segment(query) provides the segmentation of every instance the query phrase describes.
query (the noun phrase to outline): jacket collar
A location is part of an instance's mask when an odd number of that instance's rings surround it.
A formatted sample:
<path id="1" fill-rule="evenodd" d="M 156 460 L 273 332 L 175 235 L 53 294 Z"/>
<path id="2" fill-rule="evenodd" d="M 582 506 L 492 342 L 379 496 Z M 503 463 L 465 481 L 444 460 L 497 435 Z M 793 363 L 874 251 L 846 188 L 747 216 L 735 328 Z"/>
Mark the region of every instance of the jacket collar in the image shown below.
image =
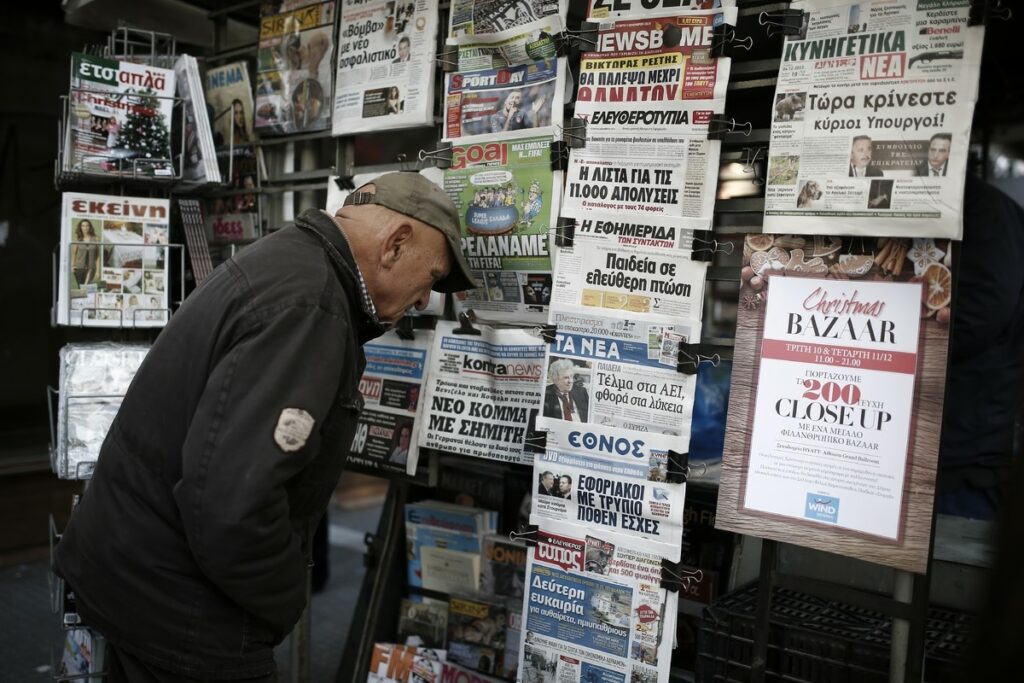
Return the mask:
<path id="1" fill-rule="evenodd" d="M 379 319 L 347 240 L 334 220 L 326 212 L 316 209 L 308 209 L 296 218 L 295 225 L 299 228 L 317 238 L 330 258 L 343 289 L 347 292 L 354 315 L 353 322 L 361 345 L 383 334 L 388 329 Z"/>

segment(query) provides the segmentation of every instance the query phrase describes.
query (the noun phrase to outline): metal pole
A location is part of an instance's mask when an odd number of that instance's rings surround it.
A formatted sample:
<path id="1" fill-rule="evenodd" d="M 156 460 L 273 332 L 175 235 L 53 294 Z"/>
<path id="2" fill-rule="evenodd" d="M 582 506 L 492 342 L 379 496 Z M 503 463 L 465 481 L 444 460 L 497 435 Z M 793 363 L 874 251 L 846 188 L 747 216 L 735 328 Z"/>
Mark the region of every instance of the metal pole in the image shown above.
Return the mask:
<path id="1" fill-rule="evenodd" d="M 777 545 L 775 541 L 763 538 L 761 549 L 760 575 L 757 598 L 756 618 L 750 681 L 754 683 L 764 683 L 766 676 L 768 643 L 770 631 L 771 600 L 775 582 Z"/>
<path id="2" fill-rule="evenodd" d="M 893 617 L 892 622 L 892 634 L 890 650 L 890 668 L 889 679 L 890 683 L 905 683 L 905 669 L 908 653 L 908 646 L 910 630 L 910 621 Z M 911 572 L 897 570 L 895 574 L 893 594 L 893 600 L 909 604 L 913 599 L 914 585 L 914 576 Z"/>

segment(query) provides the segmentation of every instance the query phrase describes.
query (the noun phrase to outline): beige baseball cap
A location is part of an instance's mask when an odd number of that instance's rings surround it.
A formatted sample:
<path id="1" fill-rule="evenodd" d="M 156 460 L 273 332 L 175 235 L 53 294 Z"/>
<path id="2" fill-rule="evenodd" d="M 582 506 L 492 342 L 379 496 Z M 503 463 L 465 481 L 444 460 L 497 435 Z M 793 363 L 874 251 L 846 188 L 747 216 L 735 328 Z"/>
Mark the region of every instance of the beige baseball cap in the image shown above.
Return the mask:
<path id="1" fill-rule="evenodd" d="M 420 221 L 439 230 L 446 238 L 452 263 L 448 276 L 436 283 L 433 289 L 439 292 L 457 292 L 479 287 L 479 283 L 474 279 L 469 265 L 461 249 L 459 216 L 456 208 L 449 197 L 438 185 L 416 172 L 392 172 L 380 176 L 349 194 L 344 201 L 345 206 L 355 206 L 372 204 L 382 206 Z M 361 192 L 368 184 L 375 187 L 375 192 Z"/>

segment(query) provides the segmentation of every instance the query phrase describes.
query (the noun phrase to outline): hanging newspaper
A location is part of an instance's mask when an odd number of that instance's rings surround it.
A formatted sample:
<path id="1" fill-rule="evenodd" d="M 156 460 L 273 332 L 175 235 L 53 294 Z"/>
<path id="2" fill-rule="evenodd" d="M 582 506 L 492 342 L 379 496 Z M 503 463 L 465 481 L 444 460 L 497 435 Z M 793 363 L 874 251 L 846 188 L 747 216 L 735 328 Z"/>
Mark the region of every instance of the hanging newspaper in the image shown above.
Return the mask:
<path id="1" fill-rule="evenodd" d="M 549 59 L 519 66 L 464 73 L 454 73 L 446 75 L 446 112 L 443 139 L 467 142 L 482 135 L 501 134 L 506 138 L 533 136 L 553 133 L 553 127 L 562 125 L 565 89 L 564 76 L 566 67 L 564 59 Z"/>
<path id="2" fill-rule="evenodd" d="M 577 425 L 561 422 L 553 425 L 547 432 L 544 452 L 536 454 L 533 471 L 538 484 L 538 495 L 532 496 L 531 523 L 548 527 L 549 520 L 557 520 L 576 529 L 576 534 L 585 534 L 591 530 L 622 546 L 658 555 L 674 562 L 680 561 L 683 532 L 682 522 L 685 497 L 685 483 L 668 483 L 669 451 L 686 452 L 689 443 L 677 437 L 651 433 L 639 434 L 597 425 Z"/>
<path id="3" fill-rule="evenodd" d="M 694 231 L 675 227 L 672 220 L 653 216 L 626 219 L 605 214 L 599 211 L 586 212 L 586 217 L 574 219 L 572 229 L 572 240 L 574 244 L 578 241 L 584 241 L 610 245 L 617 245 L 623 248 L 639 247 L 659 250 L 673 253 L 678 258 L 690 258 L 694 245 Z"/>
<path id="4" fill-rule="evenodd" d="M 261 8 L 254 128 L 262 134 L 288 134 L 323 130 L 330 127 L 332 87 L 332 56 L 336 0 L 275 0 L 262 3 Z"/>
<path id="5" fill-rule="evenodd" d="M 169 200 L 163 199 L 70 193 L 63 193 L 60 259 L 56 324 L 108 327 L 163 327 L 170 315 L 168 300 L 169 278 L 168 260 Z"/>
<path id="6" fill-rule="evenodd" d="M 527 322 L 546 322 L 551 293 L 550 231 L 557 220 L 561 186 L 561 172 L 552 171 L 550 163 L 550 136 L 517 139 L 493 138 L 475 144 L 454 146 L 452 167 L 444 171 L 444 186 L 459 212 L 462 225 L 462 247 L 477 278 L 485 287 L 454 295 L 456 313 L 472 308 L 488 319 Z"/>
<path id="7" fill-rule="evenodd" d="M 595 211 L 636 220 L 649 216 L 657 216 L 680 228 L 695 230 L 709 230 L 711 226 L 719 166 L 720 142 L 692 137 L 637 135 L 592 135 L 588 133 L 587 147 L 571 149 L 566 191 L 562 211 L 565 216 L 584 217 Z"/>
<path id="8" fill-rule="evenodd" d="M 528 558 L 527 587 L 523 610 L 524 628 L 520 649 L 519 677 L 523 681 L 557 681 L 561 683 L 587 683 L 591 681 L 630 683 L 668 683 L 678 605 L 678 594 L 661 589 L 661 558 L 613 544 L 602 537 L 584 535 L 572 528 L 562 529 L 557 522 L 549 522 L 537 533 L 537 544 Z"/>
<path id="9" fill-rule="evenodd" d="M 687 13 L 670 16 L 605 22 L 598 25 L 593 50 L 582 54 L 575 114 L 589 121 L 587 133 L 599 135 L 614 133 L 645 136 L 684 135 L 706 136 L 711 116 L 723 113 L 731 59 L 711 57 L 715 26 L 736 23 L 736 8 L 712 13 Z"/>
<path id="10" fill-rule="evenodd" d="M 434 100 L 433 79 L 438 17 L 436 5 L 426 0 L 411 0 L 407 3 L 390 0 L 343 0 L 339 37 L 332 133 L 336 136 L 369 131 L 432 125 Z"/>
<path id="11" fill-rule="evenodd" d="M 455 322 L 439 321 L 436 327 L 426 391 L 426 428 L 420 432 L 419 446 L 466 455 L 522 464 L 532 464 L 532 454 L 524 448 L 528 439 L 532 441 L 540 397 L 540 382 L 544 353 L 544 341 L 522 329 L 499 329 L 478 325 L 479 334 L 457 334 Z"/>
<path id="12" fill-rule="evenodd" d="M 670 11 L 677 12 L 691 10 L 707 10 L 722 7 L 734 7 L 737 0 L 588 0 L 588 17 L 592 19 L 602 19 L 644 16 L 649 14 L 653 11 Z"/>
<path id="13" fill-rule="evenodd" d="M 221 183 L 221 177 L 216 154 L 208 108 L 203 97 L 203 83 L 196 58 L 183 53 L 177 60 L 174 67 L 178 95 L 182 100 L 183 127 L 182 162 L 182 179 L 187 182 L 208 183 Z"/>
<path id="14" fill-rule="evenodd" d="M 927 1 L 918 2 L 880 0 L 835 6 L 827 1 L 794 3 L 793 7 L 810 11 L 805 35 L 786 38 L 774 107 L 765 201 L 764 231 L 858 235 L 942 237 L 960 239 L 962 232 L 961 212 L 972 116 L 977 93 L 984 27 L 968 27 L 969 0 Z"/>
<path id="15" fill-rule="evenodd" d="M 349 455 L 349 461 L 370 469 L 401 474 L 415 475 L 419 452 L 418 439 L 421 423 L 421 392 L 427 368 L 428 353 L 432 344 L 433 331 L 417 330 L 411 340 L 401 339 L 396 332 L 391 331 L 364 346 L 366 366 L 359 384 L 364 403 Z"/>
<path id="16" fill-rule="evenodd" d="M 522 30 L 544 26 L 544 19 L 550 17 L 564 17 L 567 10 L 567 0 L 454 0 L 450 5 L 448 41 L 458 44 L 469 42 L 475 37 L 502 34 L 514 29 Z"/>
<path id="17" fill-rule="evenodd" d="M 545 429 L 552 428 L 559 420 L 607 425 L 643 432 L 657 432 L 681 437 L 681 441 L 688 442 L 696 376 L 677 372 L 679 345 L 699 341 L 700 321 L 663 318 L 642 322 L 631 319 L 614 319 L 592 314 L 551 311 L 551 323 L 556 325 L 557 333 L 545 359 L 543 415 L 538 418 L 538 425 Z"/>
<path id="18" fill-rule="evenodd" d="M 588 311 L 594 313 L 618 310 L 631 317 L 652 314 L 694 319 L 701 319 L 707 268 L 707 263 L 680 258 L 678 250 L 670 251 L 620 246 L 588 240 L 574 241 L 574 246 L 557 249 L 551 306 L 564 310 Z"/>
<path id="19" fill-rule="evenodd" d="M 554 36 L 563 30 L 563 22 L 559 15 L 550 15 L 542 19 L 520 27 L 515 27 L 501 32 L 463 37 L 457 40 L 458 45 L 451 48 L 455 50 L 457 55 L 457 71 L 461 72 L 494 69 L 525 64 L 541 60 L 554 59 L 557 52 Z"/>

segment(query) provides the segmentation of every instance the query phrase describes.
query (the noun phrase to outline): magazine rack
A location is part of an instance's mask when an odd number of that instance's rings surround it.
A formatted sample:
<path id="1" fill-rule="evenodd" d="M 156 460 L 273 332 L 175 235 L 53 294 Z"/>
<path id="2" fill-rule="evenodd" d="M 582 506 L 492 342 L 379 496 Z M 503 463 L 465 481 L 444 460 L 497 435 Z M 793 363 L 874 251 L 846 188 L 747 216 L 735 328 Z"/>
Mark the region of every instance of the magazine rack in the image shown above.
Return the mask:
<path id="1" fill-rule="evenodd" d="M 178 97 L 146 95 L 152 99 L 173 101 L 170 125 L 177 119 L 180 130 L 176 131 L 181 141 L 176 164 L 173 158 L 138 158 L 112 152 L 82 155 L 82 159 L 76 163 L 72 161 L 69 148 L 71 141 L 71 112 L 72 102 L 79 93 L 94 93 L 99 96 L 111 97 L 111 93 L 82 87 L 72 87 L 67 95 L 61 95 L 61 118 L 58 124 L 58 140 L 54 182 L 57 189 L 62 190 L 74 184 L 130 182 L 146 185 L 169 186 L 182 179 L 185 147 L 185 119 L 183 112 L 184 99 Z"/>
<path id="2" fill-rule="evenodd" d="M 168 307 L 147 307 L 137 306 L 133 308 L 127 319 L 124 308 L 108 308 L 94 306 L 71 310 L 71 296 L 68 296 L 64 312 L 69 322 L 60 326 L 117 329 L 158 329 L 166 325 L 174 311 L 185 299 L 185 288 L 184 244 L 140 245 L 134 243 L 104 242 L 98 245 L 112 247 L 123 246 L 142 249 L 163 250 L 164 263 L 168 263 L 172 252 L 177 252 L 178 274 L 177 301 L 172 300 L 168 297 Z M 60 263 L 59 246 L 54 249 L 52 260 L 51 327 L 58 327 L 57 314 L 59 306 L 59 274 Z M 92 319 L 116 324 L 86 324 L 87 312 L 104 315 Z M 98 243 L 68 242 L 69 249 L 76 244 L 96 244 Z M 72 323 L 72 313 L 78 313 L 78 323 Z M 148 321 L 140 319 L 140 313 L 150 317 Z M 137 322 L 151 322 L 155 324 L 134 324 Z"/>

